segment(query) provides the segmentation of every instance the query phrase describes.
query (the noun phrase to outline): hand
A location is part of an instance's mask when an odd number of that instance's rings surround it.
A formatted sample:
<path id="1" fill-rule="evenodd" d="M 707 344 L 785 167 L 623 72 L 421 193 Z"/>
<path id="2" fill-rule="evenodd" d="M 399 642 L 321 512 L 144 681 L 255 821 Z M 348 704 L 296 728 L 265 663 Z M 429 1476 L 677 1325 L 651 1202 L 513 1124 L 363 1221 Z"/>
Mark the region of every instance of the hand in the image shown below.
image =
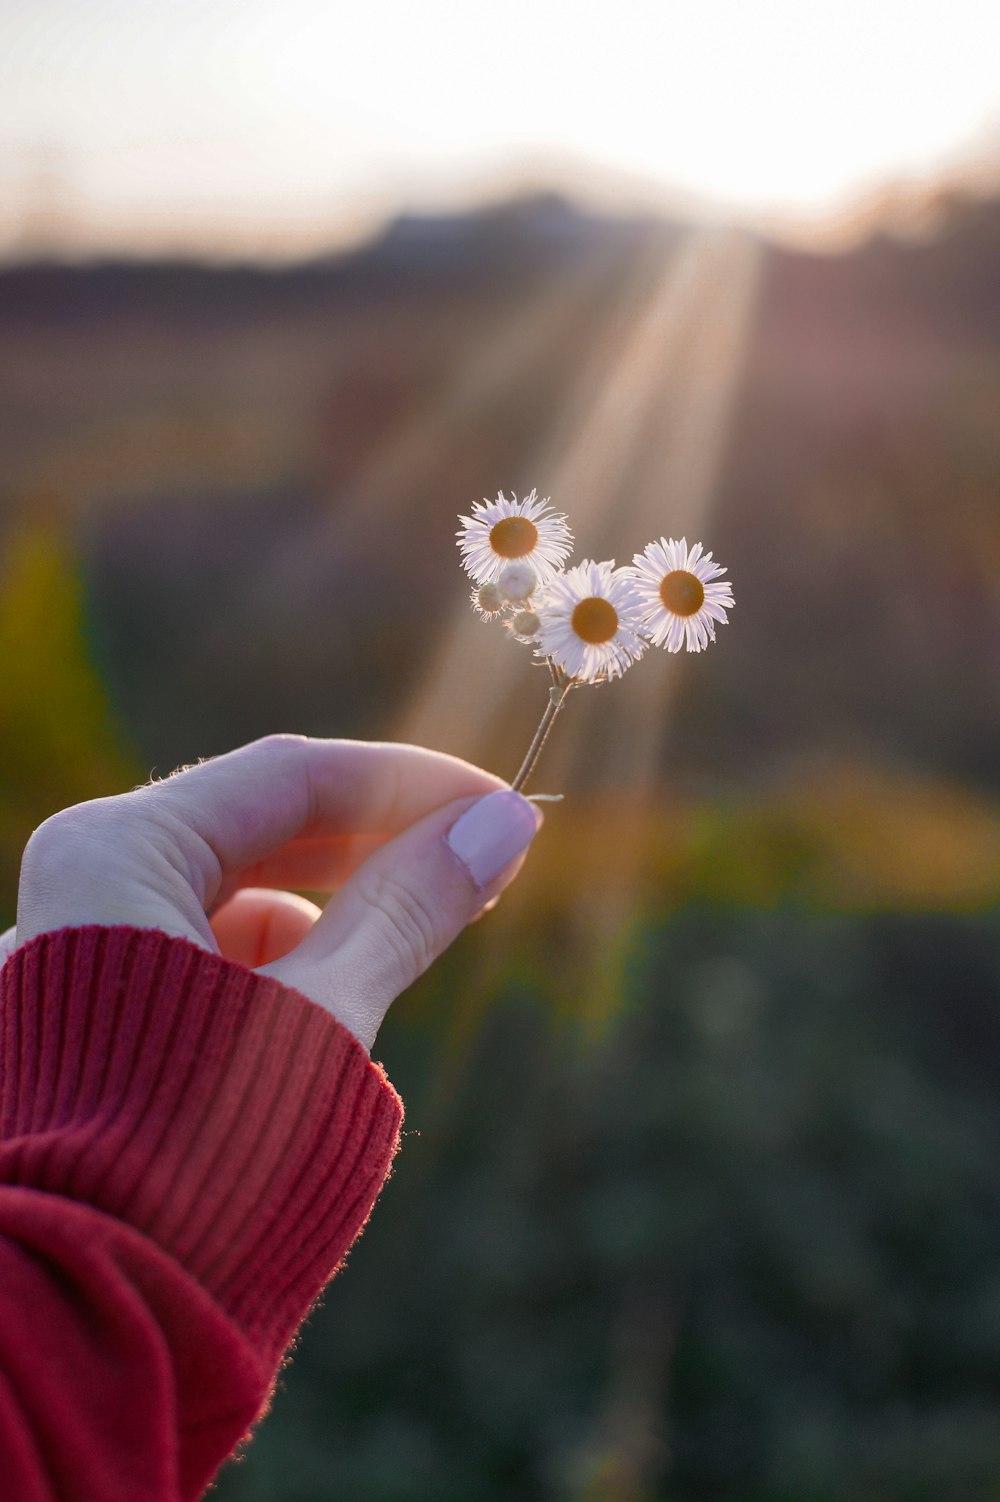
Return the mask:
<path id="1" fill-rule="evenodd" d="M 512 879 L 542 819 L 535 806 L 488 773 L 456 759 L 412 746 L 271 736 L 126 794 L 77 805 L 51 817 L 31 836 L 22 863 L 16 927 L 0 938 L 0 963 L 14 947 L 50 929 L 91 924 L 155 928 L 236 959 L 303 993 L 333 1014 L 369 1049 L 389 1005 Z M 282 889 L 288 886 L 335 893 L 324 910 Z"/>

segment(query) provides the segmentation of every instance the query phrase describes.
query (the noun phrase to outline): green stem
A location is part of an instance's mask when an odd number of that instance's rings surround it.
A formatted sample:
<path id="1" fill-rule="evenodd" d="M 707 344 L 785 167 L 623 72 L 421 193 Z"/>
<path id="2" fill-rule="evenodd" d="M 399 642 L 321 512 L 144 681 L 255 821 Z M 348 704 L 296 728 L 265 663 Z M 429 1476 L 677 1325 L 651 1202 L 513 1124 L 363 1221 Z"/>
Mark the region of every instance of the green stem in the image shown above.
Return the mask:
<path id="1" fill-rule="evenodd" d="M 516 791 L 521 790 L 531 774 L 557 715 L 562 707 L 570 690 L 574 685 L 573 680 L 567 680 L 549 663 L 554 682 L 549 692 L 549 701 L 544 712 L 520 769 L 511 784 L 512 789 Z"/>

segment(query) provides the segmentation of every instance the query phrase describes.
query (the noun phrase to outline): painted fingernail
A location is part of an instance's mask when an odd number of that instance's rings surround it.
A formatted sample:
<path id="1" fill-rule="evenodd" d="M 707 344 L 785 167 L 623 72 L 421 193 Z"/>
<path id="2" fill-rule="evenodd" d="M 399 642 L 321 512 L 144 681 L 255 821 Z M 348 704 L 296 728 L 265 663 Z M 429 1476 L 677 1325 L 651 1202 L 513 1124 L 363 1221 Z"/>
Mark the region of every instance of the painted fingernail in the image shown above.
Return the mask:
<path id="1" fill-rule="evenodd" d="M 484 887 L 494 880 L 530 843 L 542 821 L 541 812 L 518 793 L 508 790 L 499 790 L 482 798 L 466 810 L 451 828 L 447 836 L 449 846 L 468 871 L 477 886 Z"/>

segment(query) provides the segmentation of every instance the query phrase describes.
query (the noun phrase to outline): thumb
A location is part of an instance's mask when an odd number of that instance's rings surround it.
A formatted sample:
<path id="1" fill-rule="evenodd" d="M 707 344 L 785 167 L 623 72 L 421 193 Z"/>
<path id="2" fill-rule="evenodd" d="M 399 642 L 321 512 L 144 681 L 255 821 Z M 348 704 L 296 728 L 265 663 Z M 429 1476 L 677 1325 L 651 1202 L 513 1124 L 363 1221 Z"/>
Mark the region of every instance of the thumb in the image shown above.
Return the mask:
<path id="1" fill-rule="evenodd" d="M 302 943 L 292 952 L 262 969 L 283 983 L 295 987 L 327 1009 L 370 1049 L 386 1011 L 398 994 L 415 980 L 492 898 L 496 897 L 519 870 L 520 860 L 543 820 L 535 805 L 507 788 L 477 799 L 466 798 L 441 807 L 377 850 L 335 895 Z"/>

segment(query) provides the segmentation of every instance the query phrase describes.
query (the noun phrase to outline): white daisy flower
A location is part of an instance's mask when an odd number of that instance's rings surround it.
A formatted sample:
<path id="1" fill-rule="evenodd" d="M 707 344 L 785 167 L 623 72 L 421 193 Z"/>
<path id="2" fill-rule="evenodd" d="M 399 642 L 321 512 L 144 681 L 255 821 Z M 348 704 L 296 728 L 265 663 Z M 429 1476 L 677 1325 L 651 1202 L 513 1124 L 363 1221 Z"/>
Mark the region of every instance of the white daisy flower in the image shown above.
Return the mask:
<path id="1" fill-rule="evenodd" d="M 640 605 L 641 631 L 653 645 L 661 645 L 674 654 L 684 647 L 697 653 L 715 641 L 715 623 L 728 623 L 727 609 L 733 606 L 732 586 L 728 581 L 716 582 L 727 570 L 714 563 L 711 552 L 704 554 L 700 542 L 689 549 L 684 538 L 678 540 L 661 538 L 659 542 L 651 542 L 641 554 L 634 555 L 634 567 L 628 571 L 632 577 Z"/>
<path id="2" fill-rule="evenodd" d="M 508 500 L 501 490 L 496 501 L 475 503 L 470 517 L 459 516 L 463 526 L 457 535 L 464 568 L 478 583 L 493 581 L 513 559 L 531 566 L 544 585 L 561 567 L 571 550 L 573 539 L 564 515 L 555 513 L 545 500 L 539 500 L 534 489 L 530 495 L 519 501 L 514 497 Z"/>
<path id="3" fill-rule="evenodd" d="M 553 579 L 541 596 L 536 598 L 535 607 L 540 623 L 537 635 L 536 655 L 550 659 L 571 679 L 591 683 L 619 676 L 644 653 L 646 643 L 639 633 L 641 615 L 632 579 L 624 569 L 615 570 L 613 561 L 599 562 L 585 561 Z"/>

